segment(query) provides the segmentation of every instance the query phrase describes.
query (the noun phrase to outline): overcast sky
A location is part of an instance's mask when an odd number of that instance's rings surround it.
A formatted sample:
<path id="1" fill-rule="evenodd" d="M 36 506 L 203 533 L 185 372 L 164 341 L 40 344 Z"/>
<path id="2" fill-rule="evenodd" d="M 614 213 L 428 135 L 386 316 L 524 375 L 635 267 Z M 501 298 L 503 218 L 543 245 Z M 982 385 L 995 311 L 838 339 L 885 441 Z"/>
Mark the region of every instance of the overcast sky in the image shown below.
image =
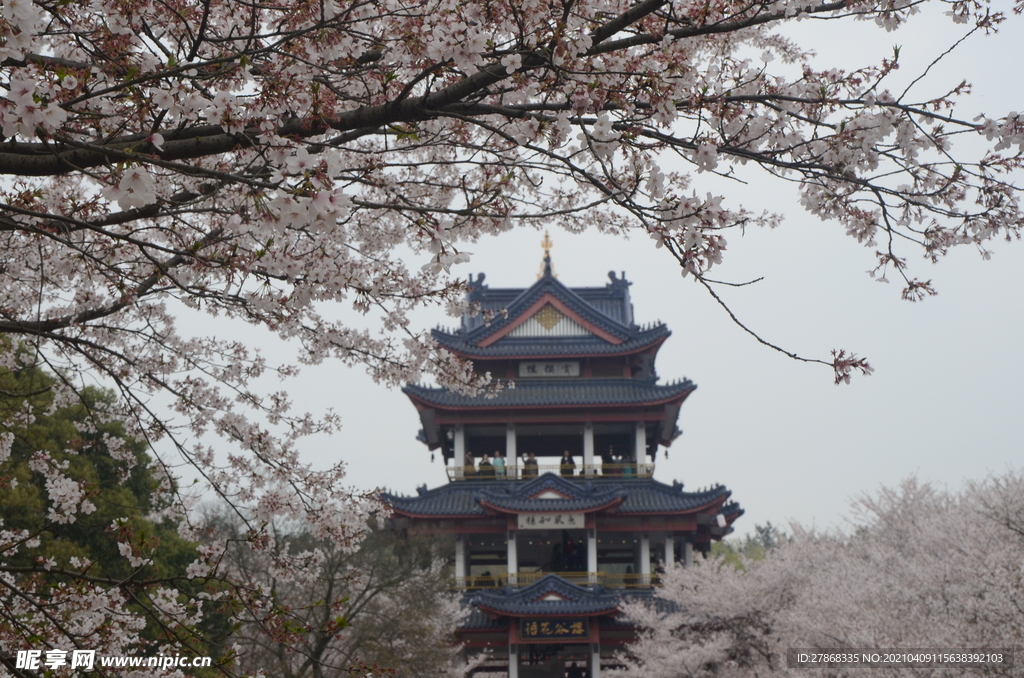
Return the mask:
<path id="1" fill-rule="evenodd" d="M 770 341 L 808 357 L 828 358 L 831 348 L 845 348 L 869 359 L 877 372 L 848 386 L 834 386 L 830 368 L 798 363 L 760 345 L 734 325 L 704 290 L 680 275 L 674 262 L 648 239 L 553 232 L 553 261 L 560 280 L 570 287 L 605 285 L 608 270 L 626 271 L 638 323 L 663 320 L 674 333 L 660 351 L 657 368 L 663 380 L 689 376 L 699 387 L 683 406 L 678 423 L 685 432 L 658 461 L 656 477 L 666 483 L 678 478 L 691 490 L 720 481 L 748 512 L 736 526 L 741 534 L 759 523 L 839 526 L 849 514 L 849 499 L 911 476 L 954 488 L 1022 464 L 1024 425 L 1019 394 L 1024 375 L 1021 339 L 1024 322 L 1024 245 L 995 243 L 993 260 L 985 262 L 972 250 L 954 253 L 935 267 L 907 249 L 916 277 L 932 279 L 940 294 L 916 305 L 900 300 L 900 285 L 874 283 L 865 272 L 874 266 L 873 250 L 860 246 L 835 224 L 818 222 L 800 208 L 790 187 L 776 183 L 724 184 L 704 175 L 695 178 L 695 189 L 726 195 L 726 201 L 785 214 L 784 226 L 773 231 L 754 229 L 730 236 L 725 261 L 713 277 L 737 282 L 763 276 L 757 285 L 720 291 L 742 320 Z M 358 488 L 386 487 L 404 494 L 446 482 L 440 454 L 432 464 L 426 447 L 414 439 L 420 425 L 414 407 L 401 392 L 373 384 L 360 370 L 327 365 L 306 373 L 293 389 L 297 407 L 315 409 L 329 403 L 343 416 L 344 429 L 333 438 L 310 441 L 305 454 L 318 465 L 341 458 L 349 464 L 349 480 Z M 917 91 L 944 92 L 966 78 L 976 86 L 969 106 L 955 111 L 962 119 L 982 111 L 994 115 L 1024 108 L 1019 57 L 1023 22 L 1016 16 L 998 37 L 975 36 L 928 76 Z M 893 45 L 901 45 L 902 77 L 905 83 L 956 40 L 957 28 L 945 21 L 919 24 L 892 34 L 865 24 L 800 24 L 792 33 L 822 56 L 818 63 L 854 67 L 891 54 Z M 535 282 L 541 258 L 541 232 L 521 230 L 468 246 L 474 257 L 457 274 L 485 272 L 491 287 L 526 287 Z M 457 324 L 439 310 L 416 316 L 426 326 Z"/>

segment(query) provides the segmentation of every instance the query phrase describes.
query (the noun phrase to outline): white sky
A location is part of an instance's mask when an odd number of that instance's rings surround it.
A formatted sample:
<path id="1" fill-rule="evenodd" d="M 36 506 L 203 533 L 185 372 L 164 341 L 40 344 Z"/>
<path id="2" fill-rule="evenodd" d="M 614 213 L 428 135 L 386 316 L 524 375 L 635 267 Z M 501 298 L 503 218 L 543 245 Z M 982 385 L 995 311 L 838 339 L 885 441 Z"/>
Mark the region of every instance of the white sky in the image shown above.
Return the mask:
<path id="1" fill-rule="evenodd" d="M 874 250 L 861 247 L 836 224 L 818 222 L 799 207 L 789 186 L 775 184 L 713 185 L 705 174 L 693 182 L 698 192 L 724 193 L 728 202 L 785 214 L 781 229 L 731 235 L 725 261 L 712 276 L 736 282 L 764 276 L 758 285 L 720 291 L 743 321 L 774 343 L 809 357 L 827 358 L 831 348 L 845 348 L 869 359 L 877 372 L 848 386 L 833 386 L 830 368 L 800 364 L 762 346 L 736 327 L 702 288 L 681 277 L 673 260 L 644 236 L 626 240 L 592 233 L 578 236 L 554 231 L 552 256 L 559 279 L 570 287 L 604 285 L 610 269 L 627 272 L 638 323 L 662 319 L 674 333 L 661 349 L 657 365 L 661 378 L 690 377 L 699 387 L 683 406 L 679 423 L 685 434 L 673 444 L 668 461 L 660 453 L 656 477 L 666 483 L 679 478 L 690 490 L 721 481 L 748 512 L 736 526 L 741 534 L 759 523 L 841 526 L 852 497 L 913 475 L 952 488 L 1022 464 L 1024 431 L 1019 394 L 1024 375 L 1020 338 L 1024 332 L 1024 246 L 995 243 L 993 260 L 984 263 L 974 250 L 958 251 L 935 267 L 906 249 L 916 277 L 933 280 L 940 294 L 916 305 L 899 300 L 899 283 L 877 284 L 864 273 L 874 266 Z M 345 459 L 353 486 L 411 493 L 422 482 L 432 487 L 446 482 L 441 458 L 431 464 L 428 449 L 414 439 L 420 424 L 414 407 L 402 393 L 376 385 L 359 370 L 328 365 L 306 372 L 293 390 L 297 408 L 319 409 L 326 403 L 343 415 L 344 430 L 332 438 L 310 441 L 305 453 L 316 463 Z M 998 37 L 975 36 L 938 67 L 917 91 L 939 94 L 965 79 L 976 85 L 970 108 L 955 111 L 963 119 L 983 110 L 991 115 L 1024 108 L 1018 57 L 1024 23 L 1015 17 Z M 904 83 L 956 40 L 958 28 L 940 20 L 890 34 L 866 24 L 801 24 L 792 32 L 827 62 L 852 68 L 892 54 L 892 45 L 901 44 Z M 527 287 L 535 281 L 541 257 L 540 232 L 521 230 L 469 246 L 474 258 L 456 273 L 485 272 L 491 287 Z M 439 310 L 419 315 L 424 326 L 456 324 Z"/>

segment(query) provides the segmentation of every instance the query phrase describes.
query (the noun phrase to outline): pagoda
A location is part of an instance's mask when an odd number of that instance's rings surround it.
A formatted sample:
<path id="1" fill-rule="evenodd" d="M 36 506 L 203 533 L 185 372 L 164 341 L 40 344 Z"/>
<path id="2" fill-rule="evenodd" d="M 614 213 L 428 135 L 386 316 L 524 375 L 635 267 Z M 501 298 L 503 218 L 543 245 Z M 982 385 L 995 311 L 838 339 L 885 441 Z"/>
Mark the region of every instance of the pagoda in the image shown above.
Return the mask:
<path id="1" fill-rule="evenodd" d="M 468 653 L 488 652 L 484 671 L 514 678 L 600 677 L 602 669 L 614 667 L 616 653 L 634 637 L 634 630 L 617 617 L 624 601 L 650 596 L 662 570 L 691 563 L 695 552 L 707 553 L 713 540 L 720 540 L 743 512 L 723 485 L 687 493 L 680 482 L 665 484 L 653 478 L 659 447 L 668 447 L 682 433 L 676 425 L 681 406 L 696 387 L 688 378 L 662 384 L 655 370 L 656 353 L 671 333 L 664 324 L 638 325 L 634 320 L 627 277 L 611 272 L 604 287 L 566 288 L 551 271 L 550 240 L 545 236 L 542 269 L 535 284 L 526 289 L 490 289 L 483 274 L 471 279 L 470 308 L 457 330 L 434 330 L 437 343 L 457 355 L 472 360 L 477 371 L 509 383 L 496 393 L 468 397 L 445 389 L 409 384 L 404 390 L 417 409 L 423 427 L 418 438 L 432 451 L 439 450 L 446 464 L 448 484 L 432 489 L 420 486 L 416 496 L 383 495 L 397 523 L 411 531 L 455 536 L 455 582 L 473 611 L 457 632 Z"/>

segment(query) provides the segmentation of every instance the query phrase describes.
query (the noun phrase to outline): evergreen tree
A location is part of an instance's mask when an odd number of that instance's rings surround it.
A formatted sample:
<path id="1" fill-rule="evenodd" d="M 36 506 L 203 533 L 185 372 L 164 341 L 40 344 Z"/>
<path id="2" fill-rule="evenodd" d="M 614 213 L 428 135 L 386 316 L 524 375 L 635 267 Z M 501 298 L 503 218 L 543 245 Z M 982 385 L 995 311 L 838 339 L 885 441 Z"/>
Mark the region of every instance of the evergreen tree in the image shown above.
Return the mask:
<path id="1" fill-rule="evenodd" d="M 180 639 L 197 655 L 218 654 L 210 640 L 224 635 L 224 621 L 217 615 L 201 616 L 193 626 L 173 624 L 157 611 L 203 589 L 184 575 L 196 555 L 196 544 L 179 536 L 177 522 L 162 514 L 174 485 L 157 479 L 145 442 L 128 436 L 113 407 L 114 394 L 93 386 L 80 390 L 76 400 L 65 404 L 55 401 L 53 385 L 59 378 L 34 365 L 13 370 L 0 370 L 0 433 L 8 450 L 0 462 L 0 505 L 3 509 L 0 569 L 25 596 L 10 587 L 0 598 L 0 634 L 6 649 L 73 649 L 67 641 L 50 643 L 32 624 L 25 624 L 20 611 L 25 602 L 48 614 L 61 627 L 59 611 L 69 591 L 86 592 L 92 583 L 112 586 L 116 597 L 145 622 L 122 648 L 136 654 L 154 654 L 165 641 Z M 78 511 L 68 516 L 48 509 L 51 504 L 76 503 Z M 62 482 L 52 471 L 58 468 L 78 483 Z M 82 639 L 82 649 L 90 649 L 87 633 L 71 634 Z M 66 621 L 69 628 L 82 620 L 74 613 Z M 169 595 L 172 586 L 179 594 Z"/>

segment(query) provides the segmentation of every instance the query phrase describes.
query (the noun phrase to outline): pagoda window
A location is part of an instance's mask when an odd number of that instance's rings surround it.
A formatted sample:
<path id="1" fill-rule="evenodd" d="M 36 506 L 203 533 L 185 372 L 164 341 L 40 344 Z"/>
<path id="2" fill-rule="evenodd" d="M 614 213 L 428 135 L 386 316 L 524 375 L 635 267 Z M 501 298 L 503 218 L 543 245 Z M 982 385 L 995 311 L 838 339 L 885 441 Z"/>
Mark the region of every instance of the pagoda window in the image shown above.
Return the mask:
<path id="1" fill-rule="evenodd" d="M 518 532 L 516 542 L 519 578 L 521 584 L 530 584 L 545 573 L 580 573 L 579 583 L 585 583 L 587 568 L 587 538 L 585 529 L 573 530 L 527 530 Z"/>
<path id="2" fill-rule="evenodd" d="M 602 536 L 598 532 L 597 557 L 598 582 L 610 587 L 649 586 L 652 582 L 650 537 L 645 533 L 636 533 L 629 535 L 621 533 L 613 533 Z M 659 546 L 664 547 L 659 541 Z"/>
<path id="3" fill-rule="evenodd" d="M 565 424 L 563 425 L 517 425 L 516 430 L 516 447 L 518 455 L 522 457 L 531 452 L 537 456 L 539 464 L 557 464 L 557 458 L 562 456 L 563 451 L 568 450 L 577 464 L 581 463 L 584 450 L 583 445 L 583 424 Z M 553 459 L 542 459 L 549 456 Z"/>
<path id="4" fill-rule="evenodd" d="M 508 583 L 507 548 L 506 540 L 502 535 L 465 535 L 467 562 L 467 575 L 464 585 L 468 588 L 481 589 L 490 589 L 502 587 Z"/>
<path id="5" fill-rule="evenodd" d="M 617 537 L 612 539 L 604 537 L 599 537 L 597 551 L 597 569 L 599 582 L 610 587 L 619 587 L 636 582 L 636 567 L 635 546 L 632 537 L 628 538 Z"/>
<path id="6" fill-rule="evenodd" d="M 515 465 L 515 443 L 514 428 L 511 438 L 512 444 L 509 446 L 510 436 L 506 425 L 488 426 L 473 426 L 456 424 L 452 432 L 454 445 L 453 465 L 454 473 L 449 474 L 452 479 L 476 478 L 480 462 L 485 454 L 492 460 L 496 453 L 501 453 L 508 465 Z M 460 458 L 460 445 L 463 452 Z M 492 474 L 491 478 L 498 477 Z"/>

